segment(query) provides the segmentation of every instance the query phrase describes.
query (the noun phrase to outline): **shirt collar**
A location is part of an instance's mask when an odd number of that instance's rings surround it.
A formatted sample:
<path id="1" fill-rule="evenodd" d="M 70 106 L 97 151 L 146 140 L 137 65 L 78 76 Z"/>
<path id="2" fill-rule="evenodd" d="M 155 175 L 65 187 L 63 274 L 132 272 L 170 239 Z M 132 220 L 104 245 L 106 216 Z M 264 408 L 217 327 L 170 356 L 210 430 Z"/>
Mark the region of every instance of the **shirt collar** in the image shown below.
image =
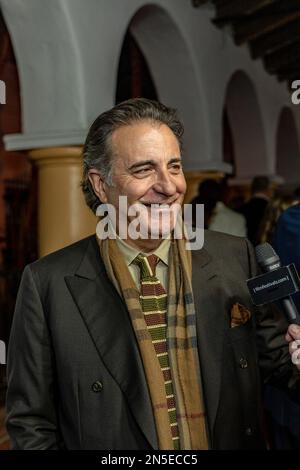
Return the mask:
<path id="1" fill-rule="evenodd" d="M 168 266 L 169 262 L 169 252 L 171 240 L 170 241 L 170 236 L 166 239 L 164 239 L 157 249 L 150 253 L 144 253 L 140 251 L 136 248 L 128 244 L 122 239 L 117 235 L 111 223 L 109 223 L 109 229 L 114 235 L 119 248 L 124 258 L 128 267 L 132 263 L 135 258 L 141 253 L 148 257 L 151 254 L 155 254 L 164 264 Z"/>
<path id="2" fill-rule="evenodd" d="M 150 253 L 144 253 L 140 251 L 128 244 L 116 234 L 116 240 L 119 248 L 124 257 L 127 266 L 129 266 L 137 256 L 141 253 L 145 255 L 145 256 L 149 256 L 150 254 L 154 254 L 159 257 L 159 258 L 164 264 L 168 266 L 169 260 L 170 239 L 164 239 L 157 249 Z"/>

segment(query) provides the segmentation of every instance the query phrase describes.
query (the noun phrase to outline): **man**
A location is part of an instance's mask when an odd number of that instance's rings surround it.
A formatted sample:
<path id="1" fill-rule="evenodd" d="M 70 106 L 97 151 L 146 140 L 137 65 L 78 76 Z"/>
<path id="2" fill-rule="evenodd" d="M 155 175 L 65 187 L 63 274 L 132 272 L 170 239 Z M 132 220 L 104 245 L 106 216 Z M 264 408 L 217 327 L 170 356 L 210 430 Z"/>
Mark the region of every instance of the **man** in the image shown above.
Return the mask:
<path id="1" fill-rule="evenodd" d="M 130 232 L 126 240 L 121 240 L 119 221 L 114 227 L 117 240 L 92 236 L 46 257 L 26 267 L 19 291 L 10 341 L 8 363 L 7 426 L 14 449 L 231 449 L 263 447 L 256 339 L 262 373 L 265 379 L 289 379 L 294 370 L 283 333 L 286 329 L 268 310 L 254 311 L 244 282 L 256 272 L 252 248 L 246 240 L 215 233 L 206 233 L 204 248 L 190 252 L 185 247 L 185 241 L 172 236 L 176 220 L 170 216 L 169 236 L 163 223 L 157 223 L 157 209 L 171 213 L 174 206 L 182 203 L 186 187 L 181 160 L 181 139 L 183 128 L 174 111 L 158 103 L 143 99 L 134 99 L 120 104 L 98 117 L 90 129 L 84 148 L 84 167 L 83 188 L 88 205 L 95 211 L 101 202 L 112 205 L 120 216 L 120 196 L 126 196 L 130 205 L 136 205 L 150 216 L 141 221 L 147 234 L 151 233 L 152 217 L 158 229 L 158 238 L 134 239 Z M 126 222 L 128 229 L 133 220 L 128 211 Z"/>
<path id="2" fill-rule="evenodd" d="M 262 220 L 268 203 L 273 195 L 273 191 L 271 183 L 268 177 L 264 176 L 256 176 L 253 180 L 251 186 L 251 197 L 249 201 L 240 209 L 241 213 L 245 216 L 247 224 L 247 235 L 249 240 L 255 245 L 259 242 L 258 237 L 257 239 L 259 226 Z"/>

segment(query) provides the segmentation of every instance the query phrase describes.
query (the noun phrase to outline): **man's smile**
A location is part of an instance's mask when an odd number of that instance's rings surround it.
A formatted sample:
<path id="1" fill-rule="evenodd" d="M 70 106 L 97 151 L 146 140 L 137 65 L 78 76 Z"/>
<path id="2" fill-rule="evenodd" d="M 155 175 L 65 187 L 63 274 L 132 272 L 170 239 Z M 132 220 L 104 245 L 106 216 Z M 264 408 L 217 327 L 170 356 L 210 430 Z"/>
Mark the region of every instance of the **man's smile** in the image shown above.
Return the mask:
<path id="1" fill-rule="evenodd" d="M 175 203 L 176 203 L 179 198 L 177 196 L 177 198 L 171 201 L 165 202 L 157 202 L 143 201 L 139 201 L 139 203 L 144 205 L 144 206 L 153 208 L 154 209 L 165 209 L 169 208 Z"/>

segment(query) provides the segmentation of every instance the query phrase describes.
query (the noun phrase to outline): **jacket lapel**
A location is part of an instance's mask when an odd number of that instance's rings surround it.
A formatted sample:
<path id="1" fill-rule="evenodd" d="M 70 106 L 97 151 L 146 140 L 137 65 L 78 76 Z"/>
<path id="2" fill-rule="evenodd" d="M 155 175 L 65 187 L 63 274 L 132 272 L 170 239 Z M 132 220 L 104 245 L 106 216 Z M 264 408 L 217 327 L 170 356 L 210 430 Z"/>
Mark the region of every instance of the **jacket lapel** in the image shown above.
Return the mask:
<path id="1" fill-rule="evenodd" d="M 119 295 L 108 278 L 100 254 L 96 238 L 91 236 L 87 250 L 79 267 L 74 276 L 66 276 L 65 280 L 101 358 L 127 398 L 128 403 L 135 418 L 146 438 L 154 449 L 158 448 L 155 426 L 148 389 L 144 374 L 143 367 L 138 347 L 127 310 Z"/>
<path id="2" fill-rule="evenodd" d="M 122 300 L 107 276 L 99 251 L 98 245 L 95 237 L 91 237 L 85 254 L 79 267 L 74 276 L 66 276 L 65 280 L 99 354 L 101 358 L 123 392 L 137 422 L 149 443 L 154 449 L 158 449 L 158 444 L 150 398 L 138 347 L 127 310 Z M 204 247 L 200 251 L 192 251 L 193 263 L 193 274 L 192 279 L 196 316 L 199 355 L 209 427 L 212 436 L 220 395 L 223 340 L 225 323 L 224 306 L 220 289 L 220 279 L 218 275 L 218 263 L 212 259 Z"/>
<path id="3" fill-rule="evenodd" d="M 208 423 L 212 439 L 220 393 L 221 379 L 222 355 L 223 341 L 225 323 L 224 306 L 222 301 L 223 297 L 221 290 L 220 279 L 218 275 L 219 266 L 217 261 L 213 260 L 206 250 L 203 248 L 199 251 L 193 251 L 192 255 L 193 259 L 193 272 L 192 281 L 195 306 L 199 356 L 203 383 L 205 403 L 208 416 Z"/>

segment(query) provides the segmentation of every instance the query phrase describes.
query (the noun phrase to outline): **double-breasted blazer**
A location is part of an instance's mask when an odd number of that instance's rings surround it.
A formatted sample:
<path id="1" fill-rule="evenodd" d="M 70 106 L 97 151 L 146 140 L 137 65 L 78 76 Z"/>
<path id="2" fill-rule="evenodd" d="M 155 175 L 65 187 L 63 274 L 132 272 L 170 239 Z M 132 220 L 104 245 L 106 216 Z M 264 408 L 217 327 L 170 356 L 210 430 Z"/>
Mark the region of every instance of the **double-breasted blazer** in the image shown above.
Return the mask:
<path id="1" fill-rule="evenodd" d="M 157 435 L 142 360 L 126 306 L 107 276 L 95 236 L 91 236 L 41 259 L 25 267 L 18 295 L 8 351 L 7 427 L 14 449 L 154 449 L 158 448 Z M 252 247 L 246 239 L 206 231 L 204 248 L 192 252 L 193 264 L 192 280 L 196 315 L 197 338 L 210 443 L 212 449 L 230 449 L 259 448 L 264 446 L 261 418 L 261 378 L 268 379 L 288 373 L 291 366 L 287 345 L 284 336 L 286 326 L 267 309 L 253 309 L 245 281 L 256 273 L 256 265 Z M 250 310 L 253 315 L 247 323 L 231 329 L 230 316 L 232 305 L 238 302 Z"/>

